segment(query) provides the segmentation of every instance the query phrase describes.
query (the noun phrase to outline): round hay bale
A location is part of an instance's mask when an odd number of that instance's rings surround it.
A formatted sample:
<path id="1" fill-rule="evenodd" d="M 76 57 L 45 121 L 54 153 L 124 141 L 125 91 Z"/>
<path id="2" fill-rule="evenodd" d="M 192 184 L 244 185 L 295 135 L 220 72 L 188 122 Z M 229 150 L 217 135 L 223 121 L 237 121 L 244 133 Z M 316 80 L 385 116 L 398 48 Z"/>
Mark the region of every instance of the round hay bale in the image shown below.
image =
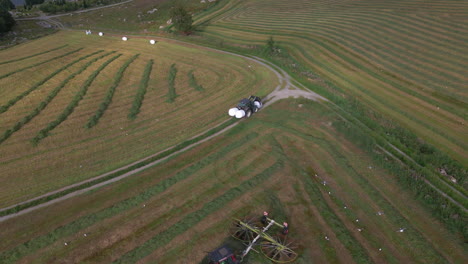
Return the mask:
<path id="1" fill-rule="evenodd" d="M 104 35 L 103 32 L 99 32 L 99 36 L 103 36 Z"/>
<path id="2" fill-rule="evenodd" d="M 228 113 L 230 114 L 228 115 L 232 117 L 236 115 L 236 112 L 239 110 L 236 108 L 231 108 L 232 109 L 229 109 Z"/>
<path id="3" fill-rule="evenodd" d="M 237 117 L 235 118 L 243 118 L 245 115 L 245 111 L 243 110 L 239 110 L 237 111 L 235 116 Z"/>
<path id="4" fill-rule="evenodd" d="M 123 42 L 124 41 L 127 41 L 129 39 L 126 37 L 122 37 Z"/>
<path id="5" fill-rule="evenodd" d="M 157 42 L 154 40 L 150 40 L 150 44 L 153 45 Z"/>

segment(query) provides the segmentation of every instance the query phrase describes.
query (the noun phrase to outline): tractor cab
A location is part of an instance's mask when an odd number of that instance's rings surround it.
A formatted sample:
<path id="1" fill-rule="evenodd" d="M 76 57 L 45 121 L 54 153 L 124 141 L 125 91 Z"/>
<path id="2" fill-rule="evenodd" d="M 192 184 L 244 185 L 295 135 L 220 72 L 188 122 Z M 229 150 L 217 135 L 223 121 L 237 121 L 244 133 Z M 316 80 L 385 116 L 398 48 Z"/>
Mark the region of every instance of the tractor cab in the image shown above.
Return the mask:
<path id="1" fill-rule="evenodd" d="M 239 260 L 236 260 L 235 256 L 229 248 L 225 246 L 223 246 L 213 251 L 208 254 L 209 264 L 239 264 Z"/>

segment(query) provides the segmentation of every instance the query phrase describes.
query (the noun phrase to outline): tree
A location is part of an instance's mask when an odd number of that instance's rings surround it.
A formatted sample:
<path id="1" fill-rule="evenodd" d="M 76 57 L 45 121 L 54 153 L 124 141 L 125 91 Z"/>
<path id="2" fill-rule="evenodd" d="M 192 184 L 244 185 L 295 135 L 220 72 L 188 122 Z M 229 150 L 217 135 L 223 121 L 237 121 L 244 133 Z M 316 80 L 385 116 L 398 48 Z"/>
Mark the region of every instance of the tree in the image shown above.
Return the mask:
<path id="1" fill-rule="evenodd" d="M 190 14 L 185 10 L 183 6 L 177 6 L 172 9 L 170 14 L 171 16 L 172 22 L 174 26 L 178 31 L 182 32 L 187 35 L 191 33 L 192 29 L 192 24 L 193 20 L 191 14 Z"/>
<path id="2" fill-rule="evenodd" d="M 267 41 L 266 43 L 265 50 L 264 52 L 269 55 L 270 55 L 276 52 L 277 49 L 276 44 L 272 36 L 270 36 L 270 37 Z"/>
<path id="3" fill-rule="evenodd" d="M 14 4 L 9 0 L 0 0 L 0 10 L 10 10 L 15 8 Z"/>
<path id="4" fill-rule="evenodd" d="M 0 8 L 0 33 L 2 33 L 10 31 L 13 26 L 14 26 L 16 22 L 8 11 L 2 8 L 1 10 Z"/>

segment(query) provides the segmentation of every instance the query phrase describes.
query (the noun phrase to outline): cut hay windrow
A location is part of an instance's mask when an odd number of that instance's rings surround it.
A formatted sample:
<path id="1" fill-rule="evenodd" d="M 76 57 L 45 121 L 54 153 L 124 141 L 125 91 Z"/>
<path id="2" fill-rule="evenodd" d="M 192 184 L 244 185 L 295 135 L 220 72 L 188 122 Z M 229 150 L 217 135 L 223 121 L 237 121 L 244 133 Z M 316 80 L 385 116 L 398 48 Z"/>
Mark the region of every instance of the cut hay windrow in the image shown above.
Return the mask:
<path id="1" fill-rule="evenodd" d="M 10 72 L 3 75 L 0 75 L 0 79 L 2 79 L 12 75 L 16 73 L 21 72 L 34 67 L 50 62 L 67 56 L 77 52 L 83 49 L 84 48 L 80 48 L 75 50 L 74 50 L 58 56 L 52 58 L 26 67 Z"/>
<path id="2" fill-rule="evenodd" d="M 345 192 L 352 197 L 359 197 L 360 193 L 366 193 L 373 204 L 377 205 L 379 209 L 385 212 L 385 221 L 389 221 L 393 226 L 398 227 L 404 226 L 407 233 L 411 234 L 411 240 L 408 244 L 408 246 L 424 249 L 424 251 L 418 251 L 422 254 L 416 258 L 428 263 L 445 263 L 447 261 L 437 250 L 433 242 L 429 240 L 419 231 L 418 226 L 413 223 L 406 218 L 379 189 L 360 173 L 354 167 L 351 160 L 340 158 L 334 153 L 338 153 L 338 149 L 332 143 L 331 147 L 328 142 L 316 142 L 324 149 L 329 149 L 330 155 L 337 156 L 334 160 L 336 161 L 340 168 L 347 168 L 348 176 L 360 187 L 356 188 L 350 188 Z M 309 173 L 309 177 L 315 181 L 315 185 L 321 187 L 318 189 L 323 189 L 322 196 L 327 192 L 330 199 L 336 206 L 336 208 L 346 208 L 346 205 L 357 203 L 349 200 L 345 201 L 340 200 L 337 196 L 329 193 L 337 192 L 328 185 L 319 182 L 320 178 L 310 177 Z M 378 237 L 371 233 L 365 232 L 360 234 L 376 248 L 381 246 L 381 242 Z M 350 222 L 354 222 L 358 217 L 354 210 L 347 208 L 344 212 Z M 342 182 L 342 177 L 337 177 L 335 180 L 337 184 L 343 186 L 348 183 L 344 180 Z M 368 211 L 369 215 L 373 213 L 372 209 L 365 206 L 361 206 L 360 211 Z M 356 225 L 365 229 L 365 220 Z M 305 175 L 307 174 L 304 170 L 302 173 Z M 367 206 L 368 201 L 364 202 Z"/>
<path id="3" fill-rule="evenodd" d="M 86 94 L 89 87 L 102 70 L 113 61 L 123 54 L 118 54 L 105 62 L 97 69 L 92 73 L 84 83 L 81 88 L 78 92 L 74 97 L 70 103 L 65 109 L 57 118 L 56 120 L 48 124 L 47 127 L 39 131 L 37 135 L 32 139 L 32 143 L 36 145 L 43 139 L 49 135 L 49 132 L 58 126 L 64 121 L 68 118 L 68 116 L 72 114 L 75 108 L 83 98 Z"/>
<path id="4" fill-rule="evenodd" d="M 169 102 L 171 103 L 175 101 L 175 99 L 178 95 L 176 94 L 175 81 L 177 73 L 177 69 L 175 64 L 172 64 L 170 67 L 168 74 L 168 91 L 167 98 L 168 96 L 167 102 Z"/>
<path id="5" fill-rule="evenodd" d="M 193 73 L 193 70 L 192 70 L 188 72 L 189 81 L 189 85 L 193 88 L 198 91 L 204 91 L 204 89 L 202 85 L 198 84 L 195 77 Z"/>
<path id="6" fill-rule="evenodd" d="M 143 75 L 140 82 L 138 90 L 128 116 L 129 119 L 134 120 L 137 116 L 140 111 L 141 106 L 143 102 L 145 94 L 146 94 L 148 84 L 154 61 L 150 59 L 145 67 Z"/>
<path id="7" fill-rule="evenodd" d="M 337 237 L 341 242 L 350 252 L 354 260 L 358 263 L 374 263 L 368 254 L 368 253 L 362 245 L 356 239 L 346 227 L 344 224 L 325 201 L 325 200 L 320 190 L 317 186 L 317 183 L 311 179 L 312 176 L 307 174 L 306 172 L 302 172 L 304 181 L 304 187 L 309 196 L 312 201 L 315 201 L 314 205 L 316 206 L 327 223 L 334 231 L 334 232 Z"/>
<path id="8" fill-rule="evenodd" d="M 115 91 L 120 82 L 125 71 L 128 67 L 140 54 L 136 54 L 124 63 L 120 68 L 116 74 L 114 78 L 114 82 L 109 89 L 104 100 L 100 105 L 98 110 L 96 112 L 89 120 L 85 126 L 88 128 L 90 128 L 96 125 L 112 101 Z"/>
<path id="9" fill-rule="evenodd" d="M 69 45 L 67 44 L 60 46 L 49 50 L 38 53 L 31 55 L 23 57 L 20 58 L 7 61 L 0 62 L 0 66 L 1 65 L 5 64 L 19 61 L 23 60 L 37 56 L 51 52 L 56 50 L 61 49 Z"/>
<path id="10" fill-rule="evenodd" d="M 30 88 L 16 97 L 7 102 L 7 104 L 0 106 L 0 114 L 5 112 L 12 106 L 42 85 L 46 82 L 51 79 L 58 74 L 73 65 L 84 59 L 88 58 L 88 57 L 101 52 L 103 51 L 101 50 L 80 58 L 58 69 L 40 81 L 35 84 Z"/>
<path id="11" fill-rule="evenodd" d="M 94 213 L 81 217 L 46 234 L 34 238 L 10 250 L 0 253 L 0 259 L 4 259 L 8 263 L 17 261 L 23 257 L 51 244 L 62 238 L 73 234 L 96 223 L 117 215 L 138 206 L 142 203 L 163 192 L 172 186 L 185 179 L 236 149 L 253 140 L 258 137 L 258 133 L 250 133 L 244 137 L 208 156 L 204 158 L 192 165 L 170 177 L 150 187 L 146 190 L 132 197 L 116 203 L 110 207 L 106 208 Z M 136 165 L 139 167 L 150 163 L 151 161 Z M 126 172 L 125 170 L 117 175 L 120 175 Z M 135 168 L 130 168 L 129 171 Z M 158 156 L 157 159 L 162 158 Z M 90 185 L 97 183 L 94 182 Z M 208 135 L 202 135 L 205 137 Z"/>
<path id="12" fill-rule="evenodd" d="M 277 162 L 262 172 L 243 182 L 238 186 L 229 190 L 211 201 L 206 203 L 201 209 L 188 214 L 181 220 L 155 236 L 136 248 L 128 252 L 113 263 L 134 263 L 150 254 L 155 250 L 169 243 L 172 239 L 188 230 L 195 225 L 203 220 L 204 218 L 220 209 L 241 195 L 253 189 L 266 180 L 277 171 L 283 167 L 284 165 L 283 161 L 279 160 Z"/>
<path id="13" fill-rule="evenodd" d="M 28 115 L 24 117 L 19 121 L 12 127 L 4 132 L 4 133 L 0 139 L 0 144 L 4 142 L 7 139 L 15 132 L 32 120 L 35 116 L 39 115 L 42 110 L 46 108 L 46 107 L 56 96 L 67 83 L 77 75 L 81 73 L 93 63 L 98 60 L 115 52 L 111 52 L 102 55 L 90 61 L 79 69 L 78 71 L 72 74 L 63 81 L 53 90 L 49 94 L 44 101 L 43 101 Z M 67 68 L 73 64 L 99 53 L 103 51 L 98 51 L 80 58 L 77 60 L 65 66 Z M 61 72 L 64 69 L 60 69 Z"/>

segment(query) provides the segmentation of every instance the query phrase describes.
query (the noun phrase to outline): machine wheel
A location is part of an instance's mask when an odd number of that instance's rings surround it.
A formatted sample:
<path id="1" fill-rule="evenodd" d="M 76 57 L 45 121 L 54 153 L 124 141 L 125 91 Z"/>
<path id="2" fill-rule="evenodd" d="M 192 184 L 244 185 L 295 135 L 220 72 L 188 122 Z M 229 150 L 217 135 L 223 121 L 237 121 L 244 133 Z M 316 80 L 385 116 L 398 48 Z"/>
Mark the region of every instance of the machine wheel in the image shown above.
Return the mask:
<path id="1" fill-rule="evenodd" d="M 264 255 L 271 260 L 277 263 L 286 263 L 294 261 L 298 257 L 297 253 L 293 251 L 294 246 L 292 244 L 294 243 L 286 241 L 286 238 L 277 237 L 272 241 L 265 240 L 261 242 L 261 250 Z"/>
<path id="2" fill-rule="evenodd" d="M 252 112 L 250 109 L 246 111 L 246 113 L 245 117 L 248 118 L 251 116 Z"/>
<path id="3" fill-rule="evenodd" d="M 257 224 L 255 218 L 246 218 L 242 220 L 235 220 L 230 229 L 230 234 L 235 238 L 242 241 L 249 243 L 253 240 L 256 235 L 251 229 L 258 229 Z"/>

